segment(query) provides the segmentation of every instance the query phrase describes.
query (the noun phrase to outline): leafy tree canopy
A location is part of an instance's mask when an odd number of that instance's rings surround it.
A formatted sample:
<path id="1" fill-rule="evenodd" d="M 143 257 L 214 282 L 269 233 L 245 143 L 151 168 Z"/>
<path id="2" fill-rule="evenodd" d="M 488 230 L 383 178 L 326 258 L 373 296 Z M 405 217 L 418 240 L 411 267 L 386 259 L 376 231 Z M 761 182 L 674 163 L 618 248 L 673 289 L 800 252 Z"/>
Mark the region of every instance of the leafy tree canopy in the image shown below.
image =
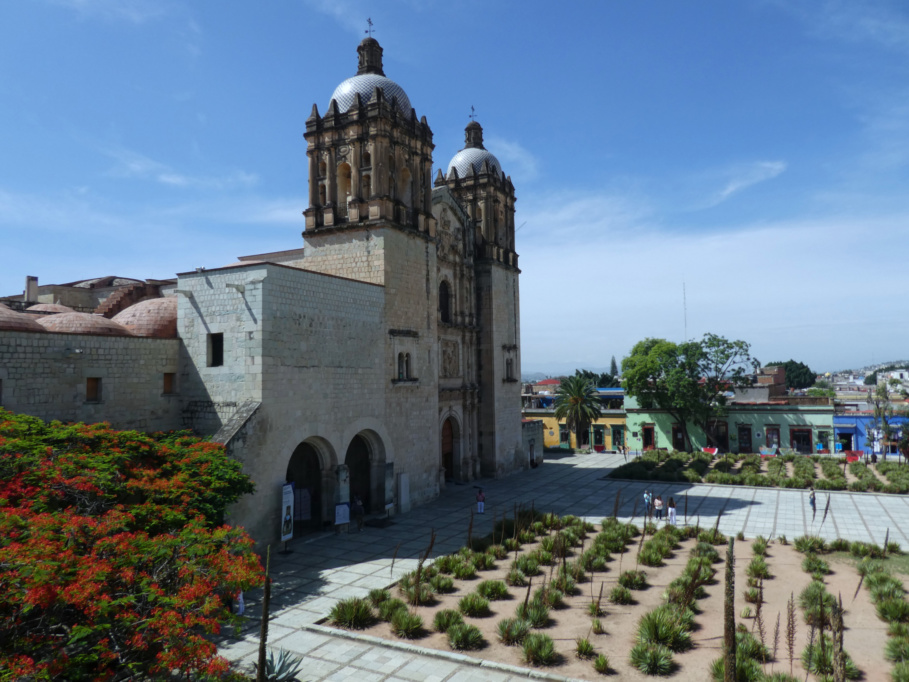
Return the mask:
<path id="1" fill-rule="evenodd" d="M 152 435 L 115 431 L 105 425 L 47 423 L 0 409 L 0 668 L 12 679 L 166 679 L 177 669 L 183 679 L 227 675 L 228 665 L 208 638 L 233 618 L 221 598 L 260 583 L 261 566 L 246 532 L 220 524 L 227 506 L 254 489 L 237 462 L 227 458 L 221 445 L 201 441 L 185 432 Z"/>
<path id="2" fill-rule="evenodd" d="M 750 385 L 749 371 L 753 371 L 759 363 L 750 357 L 750 345 L 743 341 L 731 341 L 713 334 L 706 334 L 702 340 L 676 343 L 662 339 L 647 338 L 637 343 L 622 364 L 623 385 L 627 394 L 635 397 L 643 408 L 665 410 L 676 419 L 681 426 L 687 446 L 692 447 L 687 427 L 690 421 L 702 427 L 710 439 L 707 420 L 721 412 L 726 403 L 725 392 L 738 386 Z"/>
<path id="3" fill-rule="evenodd" d="M 809 368 L 806 364 L 791 359 L 784 362 L 780 361 L 768 363 L 766 366 L 783 366 L 785 370 L 787 388 L 804 389 L 815 385 L 816 373 Z"/>
<path id="4" fill-rule="evenodd" d="M 619 387 L 621 383 L 614 373 L 598 373 L 584 369 L 576 369 L 574 376 L 580 377 L 586 381 L 591 383 L 596 388 L 610 388 Z"/>

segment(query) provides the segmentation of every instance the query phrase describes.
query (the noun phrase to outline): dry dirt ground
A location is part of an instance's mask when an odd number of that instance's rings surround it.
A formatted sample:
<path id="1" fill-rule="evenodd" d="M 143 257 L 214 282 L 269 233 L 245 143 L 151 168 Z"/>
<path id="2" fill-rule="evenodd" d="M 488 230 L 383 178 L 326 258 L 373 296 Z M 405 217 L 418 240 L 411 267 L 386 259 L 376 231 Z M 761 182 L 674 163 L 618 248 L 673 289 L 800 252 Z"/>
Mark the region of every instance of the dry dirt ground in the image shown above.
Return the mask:
<path id="1" fill-rule="evenodd" d="M 601 679 L 590 660 L 580 660 L 575 654 L 575 640 L 587 636 L 598 652 L 607 654 L 615 680 L 653 680 L 632 667 L 629 660 L 640 616 L 661 604 L 664 588 L 680 574 L 696 541 L 686 539 L 661 568 L 645 568 L 650 586 L 646 590 L 633 592 L 638 604 L 623 607 L 608 603 L 605 597 L 616 584 L 620 571 L 620 555 L 614 554 L 605 573 L 588 574 L 587 580 L 579 585 L 580 593 L 566 598 L 566 606 L 552 611 L 550 626 L 542 630 L 554 639 L 560 660 L 546 671 L 581 679 Z M 845 647 L 867 680 L 889 680 L 890 665 L 884 658 L 887 625 L 877 618 L 867 589 L 863 587 L 853 599 L 860 578 L 854 567 L 847 562 L 830 564 L 834 572 L 826 578 L 827 589 L 834 595 L 841 594 L 845 608 Z M 774 660 L 764 670 L 789 672 L 790 664 L 785 642 L 787 600 L 808 585 L 811 577 L 800 568 L 803 557 L 791 546 L 772 541 L 766 557 L 773 578 L 765 582 L 765 640 L 769 649 L 774 650 L 774 631 L 778 613 L 781 631 Z M 678 667 L 672 680 L 706 682 L 711 662 L 721 655 L 723 620 L 723 589 L 724 563 L 716 563 L 716 583 L 707 588 L 708 596 L 699 601 L 692 650 L 673 656 Z M 509 587 L 510 599 L 490 602 L 493 615 L 483 618 L 465 618 L 465 622 L 478 626 L 488 644 L 481 650 L 467 653 L 477 658 L 525 666 L 520 647 L 502 645 L 495 634 L 498 621 L 513 616 L 517 605 L 524 599 L 526 588 Z M 426 626 L 424 636 L 414 642 L 421 646 L 450 651 L 446 636 L 431 631 L 434 614 L 443 609 L 457 609 L 458 599 L 474 591 L 481 580 L 505 580 L 513 554 L 497 563 L 495 570 L 479 572 L 475 580 L 455 580 L 456 592 L 440 596 L 435 606 L 416 607 Z M 736 541 L 736 620 L 753 629 L 754 618 L 740 618 L 745 605 L 746 568 L 752 556 L 751 541 Z M 799 658 L 810 634 L 799 610 L 796 646 L 792 671 L 799 679 L 807 679 Z M 604 615 L 600 618 L 606 633 L 593 635 L 588 606 L 603 582 Z M 365 633 L 389 639 L 397 639 L 386 622 L 374 625 Z M 635 568 L 636 545 L 631 545 L 621 559 L 621 571 Z M 536 550 L 538 543 L 522 545 L 521 552 Z M 534 586 L 542 585 L 548 574 L 534 578 Z M 725 545 L 716 549 L 725 557 Z M 401 597 L 396 588 L 392 596 Z"/>

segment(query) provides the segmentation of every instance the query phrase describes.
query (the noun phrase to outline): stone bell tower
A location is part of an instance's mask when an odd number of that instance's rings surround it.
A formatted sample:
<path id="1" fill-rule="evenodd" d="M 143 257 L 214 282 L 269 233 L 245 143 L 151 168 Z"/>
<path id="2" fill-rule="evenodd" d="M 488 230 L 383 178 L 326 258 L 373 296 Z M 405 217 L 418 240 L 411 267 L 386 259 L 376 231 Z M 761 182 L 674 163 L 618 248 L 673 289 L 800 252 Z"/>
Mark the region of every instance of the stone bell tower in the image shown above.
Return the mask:
<path id="1" fill-rule="evenodd" d="M 446 187 L 464 208 L 473 223 L 474 272 L 477 366 L 479 385 L 478 423 L 479 458 L 482 475 L 499 476 L 524 466 L 526 457 L 522 450 L 520 402 L 520 340 L 518 255 L 515 251 L 515 192 L 511 179 L 504 173 L 498 160 L 483 144 L 483 128 L 472 120 L 465 129 L 465 147 L 453 157 L 445 174 L 438 172 L 435 187 Z"/>
<path id="2" fill-rule="evenodd" d="M 358 73 L 341 83 L 334 92 L 324 116 L 320 116 L 316 104 L 306 122 L 307 155 L 309 160 L 309 207 L 304 211 L 306 231 L 341 227 L 378 220 L 426 232 L 430 231 L 431 203 L 432 133 L 424 116 L 418 120 L 406 94 L 399 85 L 385 76 L 382 63 L 383 49 L 373 37 L 366 37 L 358 47 Z"/>

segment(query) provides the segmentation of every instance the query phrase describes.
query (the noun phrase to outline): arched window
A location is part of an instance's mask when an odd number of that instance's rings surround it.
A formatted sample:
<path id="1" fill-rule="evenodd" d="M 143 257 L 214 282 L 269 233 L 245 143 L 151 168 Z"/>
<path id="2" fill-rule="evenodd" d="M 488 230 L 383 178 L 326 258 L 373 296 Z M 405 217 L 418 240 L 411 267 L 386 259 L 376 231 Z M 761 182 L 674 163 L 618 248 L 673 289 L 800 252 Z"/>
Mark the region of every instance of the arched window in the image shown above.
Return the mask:
<path id="1" fill-rule="evenodd" d="M 406 372 L 405 357 L 405 353 L 398 353 L 398 371 L 397 369 L 398 376 L 398 380 L 403 380 L 407 377 Z"/>
<path id="2" fill-rule="evenodd" d="M 451 323 L 451 299 L 450 288 L 447 281 L 440 281 L 439 290 L 439 306 L 440 318 L 443 323 Z"/>
<path id="3" fill-rule="evenodd" d="M 371 156 L 370 152 L 366 151 L 364 151 L 362 158 L 362 166 L 371 166 Z"/>
<path id="4" fill-rule="evenodd" d="M 319 164 L 319 175 L 323 177 L 327 174 L 327 165 L 326 163 L 323 159 Z"/>

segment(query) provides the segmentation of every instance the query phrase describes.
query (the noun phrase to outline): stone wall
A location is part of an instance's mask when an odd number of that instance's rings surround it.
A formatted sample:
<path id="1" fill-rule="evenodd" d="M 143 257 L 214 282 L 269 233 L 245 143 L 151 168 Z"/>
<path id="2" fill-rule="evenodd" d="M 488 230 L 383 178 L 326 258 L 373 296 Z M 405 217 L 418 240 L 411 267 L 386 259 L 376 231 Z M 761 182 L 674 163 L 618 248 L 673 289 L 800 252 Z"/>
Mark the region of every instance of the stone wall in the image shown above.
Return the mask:
<path id="1" fill-rule="evenodd" d="M 0 331 L 0 404 L 11 411 L 35 416 L 47 420 L 98 422 L 109 421 L 114 428 L 155 431 L 180 428 L 180 383 L 178 378 L 174 394 L 164 395 L 164 373 L 177 373 L 179 340 L 174 339 L 96 336 L 91 335 Z M 86 401 L 88 378 L 100 378 L 100 401 Z"/>

